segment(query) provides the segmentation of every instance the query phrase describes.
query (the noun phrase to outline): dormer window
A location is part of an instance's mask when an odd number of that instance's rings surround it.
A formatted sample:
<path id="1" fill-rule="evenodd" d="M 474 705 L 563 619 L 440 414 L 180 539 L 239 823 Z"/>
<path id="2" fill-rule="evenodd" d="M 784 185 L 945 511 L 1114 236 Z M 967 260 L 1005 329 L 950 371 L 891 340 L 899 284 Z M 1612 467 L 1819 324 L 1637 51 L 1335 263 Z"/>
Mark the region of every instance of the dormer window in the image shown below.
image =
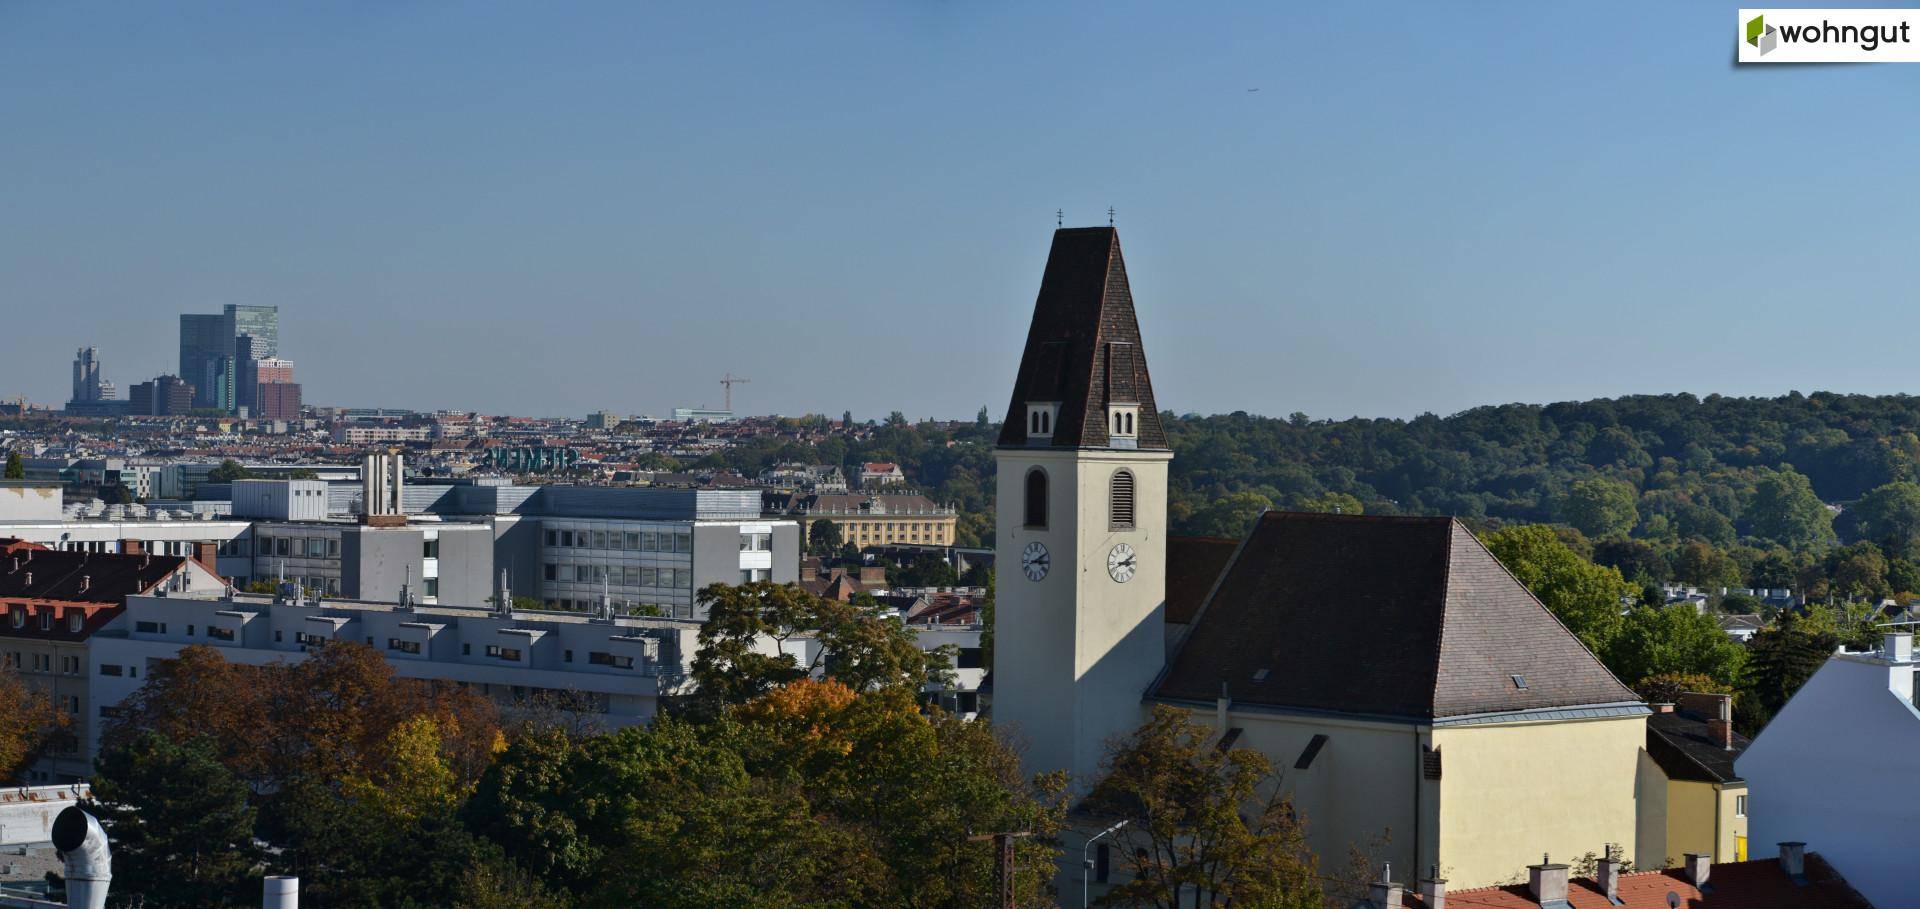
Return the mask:
<path id="1" fill-rule="evenodd" d="M 1138 447 L 1137 422 L 1139 408 L 1137 404 L 1113 404 L 1108 407 L 1107 427 L 1111 445 L 1117 448 L 1127 448 Z"/>
<path id="2" fill-rule="evenodd" d="M 1054 432 L 1054 424 L 1058 415 L 1059 404 L 1055 402 L 1034 402 L 1028 404 L 1027 423 L 1027 435 L 1031 438 L 1050 438 Z"/>

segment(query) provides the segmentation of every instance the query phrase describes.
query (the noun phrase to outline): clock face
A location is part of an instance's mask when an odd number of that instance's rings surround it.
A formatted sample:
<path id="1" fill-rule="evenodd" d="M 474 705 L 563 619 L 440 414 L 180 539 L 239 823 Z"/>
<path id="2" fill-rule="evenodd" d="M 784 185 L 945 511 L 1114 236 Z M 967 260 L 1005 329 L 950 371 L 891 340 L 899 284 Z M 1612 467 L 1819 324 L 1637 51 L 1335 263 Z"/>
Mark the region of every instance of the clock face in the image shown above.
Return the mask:
<path id="1" fill-rule="evenodd" d="M 1111 548 L 1107 561 L 1108 571 L 1113 580 L 1120 583 L 1125 583 L 1133 577 L 1137 569 L 1137 557 L 1129 544 L 1121 543 Z"/>
<path id="2" fill-rule="evenodd" d="M 1050 556 L 1047 549 L 1043 543 L 1036 541 L 1028 543 L 1022 552 L 1021 566 L 1024 573 L 1029 579 L 1036 582 L 1042 580 L 1048 573 L 1050 566 Z"/>

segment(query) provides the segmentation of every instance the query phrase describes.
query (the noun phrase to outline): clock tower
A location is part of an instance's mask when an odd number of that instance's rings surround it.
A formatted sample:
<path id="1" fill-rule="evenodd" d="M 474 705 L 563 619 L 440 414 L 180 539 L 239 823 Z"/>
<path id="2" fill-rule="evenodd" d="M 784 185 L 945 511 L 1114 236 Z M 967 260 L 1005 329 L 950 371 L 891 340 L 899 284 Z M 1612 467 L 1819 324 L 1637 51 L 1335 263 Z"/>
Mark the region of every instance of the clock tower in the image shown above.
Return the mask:
<path id="1" fill-rule="evenodd" d="M 1110 227 L 1061 229 L 1054 236 L 1009 407 L 997 445 L 996 615 L 992 710 L 995 724 L 1026 744 L 1026 771 L 1069 770 L 1082 791 L 1095 781 L 1108 738 L 1131 731 L 1144 720 L 1142 697 L 1165 663 L 1164 615 L 1168 446 L 1152 390 L 1117 233 Z"/>

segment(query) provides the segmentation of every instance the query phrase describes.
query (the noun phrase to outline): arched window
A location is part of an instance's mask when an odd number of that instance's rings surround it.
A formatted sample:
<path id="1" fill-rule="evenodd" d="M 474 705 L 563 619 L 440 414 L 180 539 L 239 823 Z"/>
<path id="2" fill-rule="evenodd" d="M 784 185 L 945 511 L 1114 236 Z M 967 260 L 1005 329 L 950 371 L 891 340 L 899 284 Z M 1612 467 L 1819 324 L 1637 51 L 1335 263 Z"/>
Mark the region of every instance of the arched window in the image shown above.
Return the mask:
<path id="1" fill-rule="evenodd" d="M 1110 482 L 1110 521 L 1112 529 L 1132 529 L 1135 525 L 1135 477 L 1129 470 L 1119 470 L 1114 473 Z"/>
<path id="2" fill-rule="evenodd" d="M 1125 435 L 1131 435 L 1134 433 L 1134 414 L 1130 412 L 1124 413 L 1125 419 Z"/>
<path id="3" fill-rule="evenodd" d="M 1024 507 L 1024 526 L 1032 528 L 1043 528 L 1047 527 L 1048 493 L 1048 481 L 1046 473 L 1041 468 L 1033 468 L 1026 474 L 1026 481 Z"/>
<path id="4" fill-rule="evenodd" d="M 1121 435 L 1125 433 L 1124 427 L 1123 414 L 1117 411 L 1114 415 L 1114 427 L 1113 432 L 1117 435 Z"/>
<path id="5" fill-rule="evenodd" d="M 1030 415 L 1030 426 L 1029 433 L 1033 435 L 1041 435 L 1041 422 L 1042 412 L 1038 410 L 1034 410 Z"/>

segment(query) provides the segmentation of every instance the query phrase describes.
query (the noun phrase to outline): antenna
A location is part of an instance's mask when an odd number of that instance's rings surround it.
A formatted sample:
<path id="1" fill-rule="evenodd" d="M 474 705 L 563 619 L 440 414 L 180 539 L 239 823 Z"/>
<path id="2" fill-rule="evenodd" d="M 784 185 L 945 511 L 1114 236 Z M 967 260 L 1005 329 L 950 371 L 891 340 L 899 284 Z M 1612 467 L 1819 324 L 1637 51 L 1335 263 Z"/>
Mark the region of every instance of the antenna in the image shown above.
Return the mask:
<path id="1" fill-rule="evenodd" d="M 724 408 L 727 412 L 732 413 L 731 396 L 733 385 L 748 383 L 752 380 L 747 378 L 737 377 L 727 373 L 720 382 L 724 389 Z"/>

